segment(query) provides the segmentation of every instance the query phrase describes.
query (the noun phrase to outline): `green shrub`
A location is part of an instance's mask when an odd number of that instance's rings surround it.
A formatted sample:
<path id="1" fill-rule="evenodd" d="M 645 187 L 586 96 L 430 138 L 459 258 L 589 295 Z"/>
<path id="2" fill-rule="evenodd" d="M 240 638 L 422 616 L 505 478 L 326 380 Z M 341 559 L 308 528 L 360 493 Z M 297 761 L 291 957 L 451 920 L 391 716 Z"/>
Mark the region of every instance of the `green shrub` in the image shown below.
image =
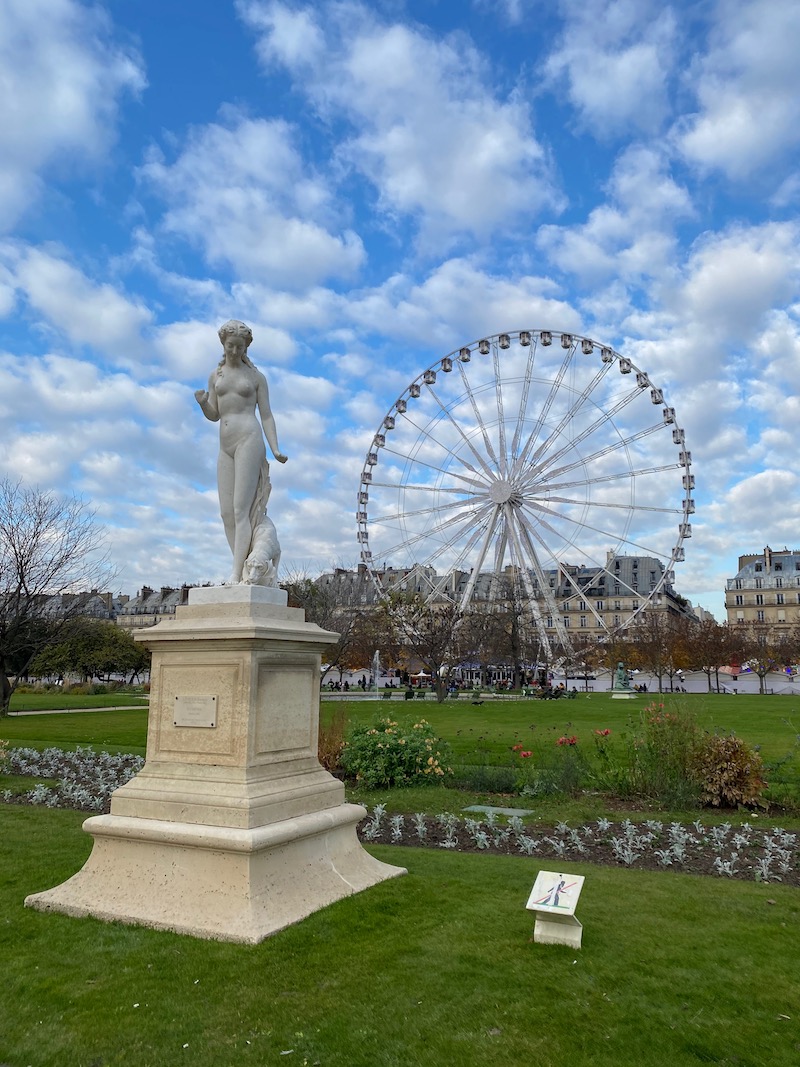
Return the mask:
<path id="1" fill-rule="evenodd" d="M 757 805 L 767 784 L 763 778 L 763 765 L 760 755 L 746 742 L 736 736 L 708 735 L 703 740 L 696 762 L 695 773 L 702 791 L 701 798 L 704 804 L 715 806 Z"/>
<path id="2" fill-rule="evenodd" d="M 360 724 L 352 728 L 342 752 L 341 763 L 346 773 L 368 788 L 377 788 L 418 784 L 422 781 L 437 781 L 452 772 L 446 764 L 447 756 L 446 745 L 436 737 L 430 724 L 423 719 L 413 723 L 401 724 L 388 718 L 379 718 L 372 724 Z"/>
<path id="3" fill-rule="evenodd" d="M 653 702 L 643 709 L 638 727 L 630 743 L 630 794 L 654 801 L 666 808 L 687 809 L 697 806 L 701 791 L 697 776 L 697 766 L 703 743 L 703 736 L 694 719 L 685 709 L 673 706 L 672 710 L 664 711 L 664 704 Z"/>

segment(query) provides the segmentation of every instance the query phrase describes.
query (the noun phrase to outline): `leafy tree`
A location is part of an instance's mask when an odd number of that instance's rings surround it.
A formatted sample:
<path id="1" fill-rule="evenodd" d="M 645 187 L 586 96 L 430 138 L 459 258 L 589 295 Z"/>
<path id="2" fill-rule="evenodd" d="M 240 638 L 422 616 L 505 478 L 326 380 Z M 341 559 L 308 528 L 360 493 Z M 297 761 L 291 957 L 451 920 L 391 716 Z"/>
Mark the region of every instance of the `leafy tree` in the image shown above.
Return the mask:
<path id="1" fill-rule="evenodd" d="M 49 645 L 59 640 L 65 626 L 82 611 L 83 601 L 79 595 L 64 599 L 60 611 L 48 616 L 47 606 L 53 596 L 106 586 L 112 577 L 101 529 L 96 525 L 93 511 L 77 498 L 63 498 L 5 478 L 0 483 L 0 716 L 8 715 L 11 695 L 36 655 Z"/>
<path id="2" fill-rule="evenodd" d="M 29 669 L 35 676 L 78 674 L 85 680 L 97 677 L 110 679 L 114 675 L 131 675 L 131 681 L 149 665 L 151 655 L 143 646 L 135 641 L 129 632 L 109 622 L 84 618 L 73 620 L 63 633 L 57 644 L 52 644 L 37 655 Z"/>

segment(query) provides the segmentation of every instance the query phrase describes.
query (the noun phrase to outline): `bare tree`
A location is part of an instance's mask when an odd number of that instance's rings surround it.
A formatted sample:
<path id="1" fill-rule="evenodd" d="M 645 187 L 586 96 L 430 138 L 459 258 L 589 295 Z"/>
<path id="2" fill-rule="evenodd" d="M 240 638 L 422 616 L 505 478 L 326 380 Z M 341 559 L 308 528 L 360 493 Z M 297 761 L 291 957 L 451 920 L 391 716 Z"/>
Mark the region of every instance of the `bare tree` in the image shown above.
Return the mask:
<path id="1" fill-rule="evenodd" d="M 381 609 L 390 621 L 398 643 L 404 649 L 407 662 L 415 660 L 427 667 L 431 675 L 438 701 L 443 702 L 447 694 L 448 676 L 454 664 L 453 659 L 456 654 L 457 634 L 463 616 L 459 608 L 449 603 L 430 605 L 419 595 L 391 594 L 384 602 Z"/>
<path id="2" fill-rule="evenodd" d="M 0 481 L 0 716 L 8 715 L 11 695 L 35 656 L 51 643 L 58 641 L 65 625 L 81 613 L 86 599 L 79 594 L 102 588 L 113 579 L 102 529 L 95 523 L 95 512 L 79 499 L 62 497 L 6 479 Z M 57 610 L 53 610 L 54 598 L 58 598 Z"/>

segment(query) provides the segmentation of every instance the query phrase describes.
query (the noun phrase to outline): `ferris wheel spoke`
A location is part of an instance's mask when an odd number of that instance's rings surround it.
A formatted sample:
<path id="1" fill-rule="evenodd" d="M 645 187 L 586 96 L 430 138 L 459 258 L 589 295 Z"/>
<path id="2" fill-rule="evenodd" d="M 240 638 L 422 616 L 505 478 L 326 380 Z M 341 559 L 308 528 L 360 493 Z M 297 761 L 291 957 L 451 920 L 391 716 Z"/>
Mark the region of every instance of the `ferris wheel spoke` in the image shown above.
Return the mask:
<path id="1" fill-rule="evenodd" d="M 372 522 L 387 526 L 392 523 L 411 518 L 416 518 L 464 507 L 466 502 L 462 500 L 457 500 L 434 505 L 428 507 L 411 510 L 399 511 L 388 514 L 382 514 L 370 520 Z M 487 494 L 486 501 L 489 499 Z"/>
<path id="2" fill-rule="evenodd" d="M 534 546 L 525 536 L 525 529 L 521 525 L 519 532 L 515 528 L 514 519 L 509 524 L 509 533 L 516 543 L 518 555 L 521 560 L 526 558 L 537 580 L 540 597 L 537 596 L 526 567 L 521 568 L 523 575 L 527 575 L 527 581 L 529 585 L 529 594 L 532 604 L 538 604 L 540 598 L 544 601 L 562 646 L 566 649 L 570 647 L 569 639 L 560 619 L 556 602 L 550 587 L 549 582 Z M 541 630 L 547 639 L 547 630 L 539 607 L 539 619 L 541 623 Z M 521 542 L 524 538 L 527 552 L 523 553 Z"/>
<path id="3" fill-rule="evenodd" d="M 460 523 L 465 524 L 457 532 L 455 537 L 446 544 L 454 543 L 467 527 L 477 519 L 491 505 L 482 505 L 461 512 L 442 521 L 434 526 L 406 537 L 395 545 L 382 549 L 381 556 L 387 556 L 407 550 L 430 539 L 434 539 L 440 534 L 454 525 Z M 377 518 L 372 524 L 376 526 L 384 525 Z M 435 553 L 437 556 L 441 551 L 441 547 L 437 546 Z M 387 527 L 387 529 L 394 529 L 394 527 Z"/>
<path id="4" fill-rule="evenodd" d="M 457 423 L 449 409 L 444 405 L 433 388 L 429 387 L 428 391 L 435 401 L 444 415 L 459 434 L 464 443 L 470 450 L 483 470 L 487 477 L 492 478 L 493 474 L 491 468 L 477 450 L 472 442 L 467 436 L 459 424 Z M 460 460 L 466 465 L 466 461 Z M 470 470 L 476 470 L 470 466 Z"/>
<path id="5" fill-rule="evenodd" d="M 480 493 L 461 487 L 446 487 L 433 484 L 425 485 L 410 484 L 405 482 L 389 482 L 376 480 L 368 483 L 369 488 L 382 488 L 396 490 L 420 492 L 458 494 L 462 497 L 478 499 L 486 497 L 487 493 Z M 461 502 L 467 503 L 468 499 Z"/>
<path id="6" fill-rule="evenodd" d="M 538 339 L 531 338 L 531 342 L 529 348 L 525 374 L 522 383 L 519 407 L 511 446 L 512 470 L 516 470 L 520 442 L 526 417 L 536 351 L 538 344 Z"/>
<path id="7" fill-rule="evenodd" d="M 494 505 L 483 509 L 477 522 L 474 518 L 469 520 L 462 528 L 456 531 L 448 541 L 444 542 L 433 551 L 426 560 L 426 565 L 432 566 L 435 561 L 445 552 L 450 550 L 470 528 L 472 531 L 464 544 L 448 567 L 449 572 L 459 569 L 483 534 L 484 526 L 487 522 L 492 526 Z"/>
<path id="8" fill-rule="evenodd" d="M 568 350 L 561 364 L 540 412 L 523 448 L 518 461 L 517 469 L 522 469 L 528 464 L 528 457 L 537 440 L 548 417 L 553 404 L 561 389 L 566 372 L 570 365 L 574 354 L 574 344 Z"/>
<path id="9" fill-rule="evenodd" d="M 638 548 L 644 553 L 666 559 L 672 558 L 653 548 L 621 536 L 619 532 L 602 528 L 582 520 L 578 521 L 566 513 L 555 511 L 547 507 L 540 502 L 531 502 L 527 501 L 522 505 L 530 512 L 535 512 L 539 521 L 568 544 L 573 545 L 564 535 L 559 533 L 541 517 L 543 514 L 565 521 L 573 526 L 578 530 L 585 529 L 612 540 L 624 543 L 628 546 Z"/>
<path id="10" fill-rule="evenodd" d="M 548 490 L 547 499 L 548 504 L 561 504 L 601 509 L 624 510 L 635 512 L 645 512 L 658 513 L 678 516 L 683 513 L 683 509 L 679 507 L 670 508 L 627 502 L 619 502 L 596 500 L 586 500 L 552 495 Z"/>
<path id="11" fill-rule="evenodd" d="M 477 476 L 481 477 L 481 471 L 472 465 L 464 456 L 437 439 L 427 427 L 422 426 L 405 413 L 403 421 L 417 430 L 419 435 L 418 440 L 423 439 L 429 444 L 435 445 L 455 460 Z M 484 469 L 484 473 L 491 477 L 491 472 L 486 466 L 479 454 L 472 449 L 480 465 Z M 429 386 L 429 392 L 437 399 L 432 389 Z M 415 457 L 407 456 L 408 460 L 413 461 Z M 386 451 L 395 451 L 389 448 L 385 448 Z"/>
<path id="12" fill-rule="evenodd" d="M 645 476 L 679 469 L 682 465 L 676 462 L 658 466 L 642 468 L 633 468 L 623 471 L 563 482 L 554 482 L 549 479 L 541 483 L 541 491 L 550 490 L 561 490 L 575 488 Z M 571 469 L 585 466 L 596 457 L 586 457 L 585 459 L 572 465 Z M 529 493 L 535 493 L 539 487 L 534 482 L 529 486 L 525 486 Z"/>
<path id="13" fill-rule="evenodd" d="M 474 394 L 470 386 L 463 364 L 460 361 L 458 364 L 460 373 L 466 394 L 468 398 L 477 424 L 482 436 L 487 453 L 493 463 L 496 470 L 500 470 L 500 464 L 488 434 L 488 431 L 480 414 Z"/>
<path id="14" fill-rule="evenodd" d="M 506 432 L 502 388 L 502 376 L 500 368 L 499 345 L 495 340 L 492 345 L 493 353 L 493 363 L 495 375 L 495 389 L 498 417 L 498 429 L 500 464 L 499 470 L 501 477 L 506 477 L 507 470 Z"/>
<path id="15" fill-rule="evenodd" d="M 528 469 L 527 480 L 551 469 L 552 464 L 571 452 L 580 444 L 592 436 L 596 431 L 610 423 L 613 417 L 639 395 L 639 390 L 635 389 L 628 394 L 606 414 L 595 420 L 553 453 L 547 456 L 541 461 L 536 463 L 532 461 Z M 663 423 L 654 425 L 631 435 L 631 441 L 637 440 L 650 434 L 663 429 Z M 613 451 L 623 446 L 625 442 L 623 438 L 614 442 L 599 452 L 599 456 L 605 454 L 609 451 Z M 537 456 L 541 456 L 541 450 L 537 450 Z M 560 471 L 550 472 L 556 475 Z"/>
<path id="16" fill-rule="evenodd" d="M 539 543 L 546 552 L 551 551 L 547 544 L 535 528 L 531 525 L 523 514 L 517 514 L 518 521 L 525 532 L 525 540 L 533 547 L 534 541 Z M 561 568 L 560 573 L 579 596 L 584 599 L 584 590 L 577 584 L 567 568 Z M 591 604 L 589 600 L 585 600 L 590 611 L 599 625 L 603 625 L 602 616 Z"/>
<path id="17" fill-rule="evenodd" d="M 554 469 L 549 468 L 548 462 L 531 468 L 524 480 L 526 485 L 531 484 L 542 475 L 548 482 L 552 479 L 568 473 L 578 467 L 585 467 L 590 463 L 595 463 L 616 452 L 623 451 L 627 452 L 628 446 L 662 429 L 660 426 L 654 426 L 611 442 L 603 448 L 599 448 L 587 456 L 579 456 L 575 459 Z M 578 438 L 568 446 L 560 450 L 559 455 L 550 458 L 559 459 L 580 442 Z M 671 469 L 681 465 L 677 461 L 659 469 Z"/>
<path id="18" fill-rule="evenodd" d="M 603 363 L 594 377 L 568 408 L 558 423 L 550 432 L 545 440 L 535 450 L 529 461 L 531 467 L 535 466 L 539 457 L 547 452 L 548 448 L 564 433 L 576 416 L 584 407 L 591 394 L 596 390 L 608 372 L 610 364 Z M 515 472 L 521 470 L 520 465 L 515 465 Z"/>
<path id="19" fill-rule="evenodd" d="M 445 475 L 450 478 L 456 479 L 474 487 L 481 489 L 486 488 L 486 483 L 437 465 L 422 459 L 417 455 L 412 457 L 386 446 L 383 451 L 398 458 L 408 463 L 417 464 Z"/>
<path id="20" fill-rule="evenodd" d="M 460 602 L 460 610 L 464 611 L 472 599 L 477 582 L 498 523 L 499 507 L 495 506 L 490 517 L 490 521 L 487 526 L 477 555 L 474 562 L 470 576 Z"/>

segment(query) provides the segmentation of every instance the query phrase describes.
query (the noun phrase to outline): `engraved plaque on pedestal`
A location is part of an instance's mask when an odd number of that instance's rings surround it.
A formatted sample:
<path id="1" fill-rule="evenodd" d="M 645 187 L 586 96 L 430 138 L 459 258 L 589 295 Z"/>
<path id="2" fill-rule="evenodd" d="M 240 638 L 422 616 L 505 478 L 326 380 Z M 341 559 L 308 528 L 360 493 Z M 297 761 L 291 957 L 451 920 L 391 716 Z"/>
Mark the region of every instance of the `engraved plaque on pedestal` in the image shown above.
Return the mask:
<path id="1" fill-rule="evenodd" d="M 174 726 L 179 727 L 210 728 L 216 727 L 217 709 L 217 696 L 187 696 L 175 695 Z"/>

